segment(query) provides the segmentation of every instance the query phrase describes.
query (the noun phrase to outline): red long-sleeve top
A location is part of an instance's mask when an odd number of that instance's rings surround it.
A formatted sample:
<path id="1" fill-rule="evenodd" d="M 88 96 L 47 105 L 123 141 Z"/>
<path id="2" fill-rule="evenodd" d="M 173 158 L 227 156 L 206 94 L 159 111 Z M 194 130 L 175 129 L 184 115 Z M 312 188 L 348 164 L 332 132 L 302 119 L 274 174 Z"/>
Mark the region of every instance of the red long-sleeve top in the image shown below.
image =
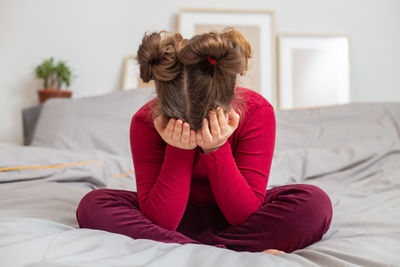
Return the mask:
<path id="1" fill-rule="evenodd" d="M 187 150 L 175 147 L 166 143 L 157 132 L 151 119 L 149 105 L 156 103 L 156 98 L 149 101 L 135 113 L 132 119 L 130 129 L 130 141 L 136 179 L 139 207 L 146 217 L 165 229 L 176 230 L 182 218 L 188 202 L 195 205 L 202 206 L 217 204 L 228 223 L 235 225 L 245 221 L 248 217 L 260 207 L 264 200 L 274 150 L 276 129 L 275 116 L 273 106 L 257 92 L 241 87 L 237 87 L 236 91 L 243 93 L 246 104 L 245 112 L 237 128 L 224 144 L 218 150 L 204 154 L 199 146 L 191 150 Z"/>

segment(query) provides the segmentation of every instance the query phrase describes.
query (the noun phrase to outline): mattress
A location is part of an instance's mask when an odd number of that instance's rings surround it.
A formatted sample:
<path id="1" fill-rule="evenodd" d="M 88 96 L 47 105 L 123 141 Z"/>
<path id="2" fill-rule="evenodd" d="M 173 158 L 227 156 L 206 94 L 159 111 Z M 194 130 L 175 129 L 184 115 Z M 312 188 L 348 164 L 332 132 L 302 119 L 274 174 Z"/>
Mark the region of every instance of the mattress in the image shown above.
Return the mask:
<path id="1" fill-rule="evenodd" d="M 279 185 L 302 183 L 317 185 L 329 195 L 333 204 L 333 217 L 331 227 L 320 241 L 291 253 L 272 255 L 260 252 L 239 252 L 207 245 L 166 243 L 143 239 L 135 239 L 122 235 L 99 230 L 79 228 L 74 213 L 80 200 L 87 192 L 100 188 L 110 188 L 136 191 L 134 170 L 132 160 L 124 149 L 120 154 L 115 146 L 110 149 L 103 149 L 101 141 L 92 146 L 79 149 L 80 134 L 74 136 L 74 142 L 53 142 L 71 137 L 53 135 L 52 143 L 46 144 L 33 136 L 33 146 L 16 146 L 0 148 L 0 266 L 7 266 L 400 266 L 400 103 L 357 103 L 321 108 L 286 111 L 276 111 L 277 131 L 276 145 L 267 190 Z M 41 116 L 51 116 L 45 112 L 52 112 L 52 108 L 64 108 L 73 103 L 67 102 L 50 102 L 42 108 Z M 51 127 L 39 118 L 35 135 Z M 120 120 L 124 125 L 137 108 L 131 108 L 126 120 Z M 144 97 L 137 107 L 143 104 Z M 125 92 L 121 97 L 128 97 Z M 103 101 L 106 97 L 95 100 Z M 110 144 L 103 144 L 108 148 Z"/>

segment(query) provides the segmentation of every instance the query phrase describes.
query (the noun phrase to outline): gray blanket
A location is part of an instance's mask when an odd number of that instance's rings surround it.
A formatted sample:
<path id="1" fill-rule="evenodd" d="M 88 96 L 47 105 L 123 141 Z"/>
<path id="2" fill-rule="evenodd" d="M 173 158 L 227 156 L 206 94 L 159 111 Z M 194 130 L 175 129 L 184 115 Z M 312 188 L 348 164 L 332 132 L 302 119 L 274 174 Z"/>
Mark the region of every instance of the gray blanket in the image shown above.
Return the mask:
<path id="1" fill-rule="evenodd" d="M 277 138 L 268 188 L 291 183 L 305 183 L 317 185 L 327 192 L 333 202 L 333 218 L 331 227 L 322 240 L 290 254 L 271 255 L 263 253 L 237 252 L 205 245 L 165 243 L 148 240 L 136 240 L 125 236 L 98 230 L 78 229 L 75 215 L 75 211 L 80 199 L 91 190 L 104 187 L 135 191 L 135 180 L 131 158 L 100 150 L 77 151 L 71 148 L 29 147 L 8 147 L 0 149 L 0 266 L 222 266 L 400 266 L 400 103 L 363 103 L 316 109 L 276 112 L 277 124 Z"/>

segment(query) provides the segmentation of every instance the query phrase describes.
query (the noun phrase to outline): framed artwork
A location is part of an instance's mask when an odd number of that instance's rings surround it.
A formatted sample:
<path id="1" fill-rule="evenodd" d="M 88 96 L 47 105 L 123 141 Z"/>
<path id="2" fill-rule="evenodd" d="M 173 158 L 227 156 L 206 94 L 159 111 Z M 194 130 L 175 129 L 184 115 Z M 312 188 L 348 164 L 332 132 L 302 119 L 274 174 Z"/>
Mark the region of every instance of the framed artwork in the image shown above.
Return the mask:
<path id="1" fill-rule="evenodd" d="M 142 79 L 140 77 L 140 73 L 139 66 L 136 60 L 135 59 L 136 55 L 129 55 L 125 57 L 124 62 L 123 73 L 122 90 L 126 90 L 136 88 L 155 88 L 154 80 L 147 83 L 144 83 Z"/>
<path id="2" fill-rule="evenodd" d="M 203 9 L 181 8 L 178 21 L 179 32 L 185 38 L 189 39 L 193 36 L 199 34 L 212 31 L 222 31 L 225 27 L 230 26 L 239 31 L 250 43 L 252 50 L 252 57 L 248 63 L 249 68 L 245 76 L 238 75 L 239 86 L 247 88 L 258 92 L 266 98 L 271 105 L 275 106 L 277 97 L 275 68 L 274 15 L 273 11 L 267 10 L 247 10 Z"/>
<path id="3" fill-rule="evenodd" d="M 350 36 L 346 35 L 324 35 L 282 34 L 278 34 L 278 109 L 296 109 L 337 105 L 351 102 L 351 77 L 350 73 L 351 69 L 350 54 Z"/>

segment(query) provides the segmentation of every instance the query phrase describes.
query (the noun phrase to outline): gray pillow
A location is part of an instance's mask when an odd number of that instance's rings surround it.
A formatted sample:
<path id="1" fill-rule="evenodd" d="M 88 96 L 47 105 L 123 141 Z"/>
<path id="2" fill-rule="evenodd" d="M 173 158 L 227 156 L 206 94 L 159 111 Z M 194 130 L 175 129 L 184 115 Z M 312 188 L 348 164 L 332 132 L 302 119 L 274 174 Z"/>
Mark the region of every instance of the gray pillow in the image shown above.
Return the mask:
<path id="1" fill-rule="evenodd" d="M 31 145 L 35 146 L 56 148 L 74 150 L 87 150 L 96 149 L 111 153 L 120 156 L 131 157 L 129 137 L 129 129 L 132 116 L 148 101 L 156 97 L 154 88 L 138 88 L 134 89 L 115 92 L 103 95 L 70 99 L 58 98 L 54 98 L 46 101 L 43 105 L 33 136 Z"/>

